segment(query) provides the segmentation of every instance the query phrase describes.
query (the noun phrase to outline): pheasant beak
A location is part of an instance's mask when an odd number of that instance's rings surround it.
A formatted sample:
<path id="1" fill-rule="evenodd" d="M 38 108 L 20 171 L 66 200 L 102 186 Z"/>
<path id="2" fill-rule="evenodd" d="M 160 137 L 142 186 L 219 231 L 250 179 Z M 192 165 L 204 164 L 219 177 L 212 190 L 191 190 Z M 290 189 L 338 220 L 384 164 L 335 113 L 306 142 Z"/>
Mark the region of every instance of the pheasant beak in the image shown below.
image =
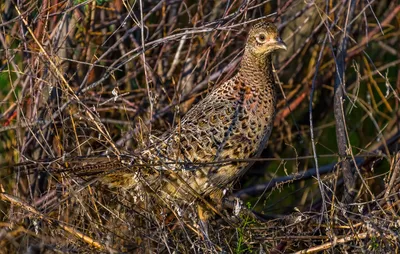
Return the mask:
<path id="1" fill-rule="evenodd" d="M 286 45 L 280 37 L 277 37 L 273 43 L 273 45 L 274 45 L 276 49 L 280 49 L 287 50 L 287 46 Z"/>

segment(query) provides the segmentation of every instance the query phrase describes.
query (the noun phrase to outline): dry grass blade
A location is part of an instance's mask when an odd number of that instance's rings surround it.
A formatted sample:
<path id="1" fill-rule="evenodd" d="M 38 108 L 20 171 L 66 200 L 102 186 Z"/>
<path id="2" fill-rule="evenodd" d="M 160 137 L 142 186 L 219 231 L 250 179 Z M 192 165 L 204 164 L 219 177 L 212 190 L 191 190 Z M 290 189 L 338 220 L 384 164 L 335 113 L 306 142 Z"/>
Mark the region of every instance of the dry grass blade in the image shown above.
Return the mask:
<path id="1" fill-rule="evenodd" d="M 321 1 L 230 0 L 214 1 L 173 0 L 151 1 L 120 0 L 72 1 L 5 1 L 0 4 L 0 167 L 1 203 L 0 244 L 3 252 L 16 253 L 33 251 L 90 253 L 143 252 L 195 253 L 214 252 L 244 253 L 253 252 L 279 253 L 352 252 L 396 252 L 400 246 L 398 238 L 398 216 L 400 209 L 400 96 L 400 26 L 398 21 L 400 6 L 397 1 Z M 277 115 L 268 145 L 259 158 L 240 159 L 234 158 L 206 162 L 179 161 L 165 156 L 162 133 L 182 125 L 184 114 L 216 88 L 235 75 L 241 61 L 250 25 L 266 18 L 274 20 L 288 48 L 287 53 L 280 52 L 273 60 L 276 75 L 279 79 Z M 233 184 L 233 193 L 228 192 L 222 208 L 211 198 L 199 194 L 180 173 L 158 170 L 162 168 L 188 169 L 215 168 L 245 163 L 254 164 L 242 178 Z M 166 199 L 148 175 L 163 179 L 172 190 L 186 189 L 194 201 L 183 204 Z M 124 174 L 136 177 L 118 177 L 119 182 L 140 181 L 140 188 L 128 189 L 111 187 L 98 179 Z M 197 204 L 202 204 L 207 215 L 213 214 L 206 227 L 199 222 Z M 159 157 L 150 160 L 140 152 L 152 148 Z M 184 150 L 184 144 L 178 140 L 177 144 Z"/>

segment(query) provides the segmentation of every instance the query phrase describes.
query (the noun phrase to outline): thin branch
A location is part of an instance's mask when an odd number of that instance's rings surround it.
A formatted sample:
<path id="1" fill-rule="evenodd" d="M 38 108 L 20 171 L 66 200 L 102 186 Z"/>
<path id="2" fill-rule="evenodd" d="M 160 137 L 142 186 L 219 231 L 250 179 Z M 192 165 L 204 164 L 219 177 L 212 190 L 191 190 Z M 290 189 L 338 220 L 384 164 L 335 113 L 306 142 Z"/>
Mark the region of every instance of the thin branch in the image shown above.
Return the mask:
<path id="1" fill-rule="evenodd" d="M 345 116 L 343 108 L 345 89 L 345 71 L 346 65 L 345 61 L 346 57 L 348 35 L 351 30 L 351 25 L 347 25 L 349 20 L 351 20 L 354 12 L 356 0 L 352 0 L 348 2 L 349 6 L 349 10 L 346 19 L 343 37 L 338 47 L 336 61 L 336 70 L 334 91 L 334 112 L 336 123 L 336 136 L 339 155 L 341 159 L 341 168 L 343 173 L 345 190 L 344 200 L 346 203 L 350 203 L 354 197 L 355 193 L 355 178 L 351 170 L 350 161 L 345 158 L 348 153 L 348 149 L 351 149 L 349 142 L 346 136 L 346 125 Z"/>

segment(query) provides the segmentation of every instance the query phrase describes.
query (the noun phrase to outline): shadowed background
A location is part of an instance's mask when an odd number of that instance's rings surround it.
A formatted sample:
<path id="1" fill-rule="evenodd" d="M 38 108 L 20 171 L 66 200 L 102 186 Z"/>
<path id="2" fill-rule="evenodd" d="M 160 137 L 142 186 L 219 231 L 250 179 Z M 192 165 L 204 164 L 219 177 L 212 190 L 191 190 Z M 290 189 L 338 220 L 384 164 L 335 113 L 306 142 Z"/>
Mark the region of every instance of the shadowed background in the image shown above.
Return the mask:
<path id="1" fill-rule="evenodd" d="M 99 185 L 88 187 L 86 181 L 64 174 L 55 176 L 39 171 L 26 175 L 8 166 L 27 161 L 51 161 L 59 157 L 70 158 L 123 154 L 148 145 L 150 140 L 179 123 L 180 117 L 212 88 L 233 76 L 240 60 L 249 27 L 258 19 L 268 17 L 279 26 L 282 38 L 288 46 L 288 52 L 279 52 L 275 58 L 275 69 L 280 82 L 278 112 L 271 138 L 260 159 L 236 185 L 233 195 L 241 198 L 246 206 L 264 216 L 267 222 L 259 223 L 244 215 L 234 225 L 217 216 L 210 232 L 217 247 L 235 253 L 257 250 L 269 252 L 293 252 L 311 248 L 331 248 L 333 236 L 343 240 L 336 250 L 391 250 L 400 243 L 395 238 L 397 229 L 390 223 L 397 218 L 399 183 L 399 97 L 400 87 L 399 16 L 400 6 L 397 1 L 103 1 L 64 1 L 52 0 L 17 2 L 5 0 L 1 7 L 0 42 L 0 119 L 1 203 L 0 244 L 12 252 L 31 250 L 78 252 L 113 251 L 159 251 L 201 252 L 206 246 L 191 227 L 170 215 L 161 216 L 166 210 L 137 212 L 129 194 Z M 356 189 L 349 203 L 344 197 L 350 188 L 345 183 L 350 183 Z M 342 178 L 347 162 L 354 179 Z M 229 219 L 233 211 L 228 210 L 226 215 Z M 383 232 L 394 238 L 380 236 Z"/>

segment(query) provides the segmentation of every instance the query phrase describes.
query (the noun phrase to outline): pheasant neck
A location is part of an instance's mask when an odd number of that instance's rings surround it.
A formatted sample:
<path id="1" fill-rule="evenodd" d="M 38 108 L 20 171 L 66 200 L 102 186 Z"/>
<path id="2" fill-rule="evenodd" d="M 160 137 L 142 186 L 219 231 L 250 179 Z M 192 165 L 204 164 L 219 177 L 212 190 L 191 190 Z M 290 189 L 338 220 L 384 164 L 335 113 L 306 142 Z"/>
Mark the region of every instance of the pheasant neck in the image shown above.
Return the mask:
<path id="1" fill-rule="evenodd" d="M 271 58 L 271 54 L 266 55 L 261 57 L 260 56 L 256 56 L 246 51 L 242 59 L 240 68 L 239 72 L 240 78 L 244 80 L 248 84 L 255 88 L 259 88 L 259 89 L 263 90 L 267 89 L 274 93 L 275 93 L 275 85 L 272 67 Z"/>

